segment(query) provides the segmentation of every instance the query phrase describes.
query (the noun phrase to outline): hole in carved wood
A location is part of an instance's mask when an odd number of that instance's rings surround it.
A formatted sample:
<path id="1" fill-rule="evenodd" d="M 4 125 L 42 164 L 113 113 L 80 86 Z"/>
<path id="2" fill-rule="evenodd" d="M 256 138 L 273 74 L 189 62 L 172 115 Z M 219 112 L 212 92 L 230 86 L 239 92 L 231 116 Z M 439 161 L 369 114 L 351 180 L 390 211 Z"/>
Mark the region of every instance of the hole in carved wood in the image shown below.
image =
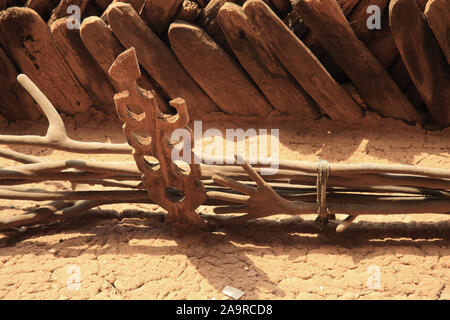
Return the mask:
<path id="1" fill-rule="evenodd" d="M 165 192 L 166 196 L 171 202 L 176 203 L 182 202 L 185 198 L 185 196 L 184 192 L 176 188 L 172 187 L 166 187 Z"/>
<path id="2" fill-rule="evenodd" d="M 127 109 L 129 117 L 132 119 L 136 121 L 141 121 L 145 118 L 146 114 L 145 113 L 140 107 L 133 105 L 127 105 Z"/>
<path id="3" fill-rule="evenodd" d="M 150 136 L 149 136 L 144 132 L 136 131 L 134 134 L 135 138 L 139 144 L 147 146 L 150 145 L 151 141 L 152 140 Z"/>
<path id="4" fill-rule="evenodd" d="M 180 160 L 175 160 L 174 163 L 176 167 L 176 170 L 186 176 L 190 174 L 191 170 L 191 168 L 189 164 L 184 161 Z"/>
<path id="5" fill-rule="evenodd" d="M 148 167 L 152 170 L 156 171 L 160 169 L 160 164 L 157 158 L 156 158 L 152 156 L 144 156 L 144 159 Z"/>

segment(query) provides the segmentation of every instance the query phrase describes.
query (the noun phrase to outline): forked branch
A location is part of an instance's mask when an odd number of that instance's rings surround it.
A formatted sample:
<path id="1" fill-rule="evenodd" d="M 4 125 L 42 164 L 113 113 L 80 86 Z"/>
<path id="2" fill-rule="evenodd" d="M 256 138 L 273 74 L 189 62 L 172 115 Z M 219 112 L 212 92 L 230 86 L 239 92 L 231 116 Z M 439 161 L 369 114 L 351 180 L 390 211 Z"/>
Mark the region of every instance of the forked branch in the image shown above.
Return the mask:
<path id="1" fill-rule="evenodd" d="M 49 126 L 45 136 L 27 135 L 20 136 L 4 135 L 0 135 L 0 144 L 19 145 L 29 145 L 47 147 L 60 150 L 77 153 L 100 154 L 108 153 L 119 154 L 131 154 L 131 147 L 127 144 L 114 144 L 94 142 L 83 142 L 74 140 L 68 137 L 65 126 L 60 116 L 52 104 L 48 99 L 32 81 L 25 74 L 20 74 L 17 78 L 18 81 L 34 99 L 49 122 Z"/>

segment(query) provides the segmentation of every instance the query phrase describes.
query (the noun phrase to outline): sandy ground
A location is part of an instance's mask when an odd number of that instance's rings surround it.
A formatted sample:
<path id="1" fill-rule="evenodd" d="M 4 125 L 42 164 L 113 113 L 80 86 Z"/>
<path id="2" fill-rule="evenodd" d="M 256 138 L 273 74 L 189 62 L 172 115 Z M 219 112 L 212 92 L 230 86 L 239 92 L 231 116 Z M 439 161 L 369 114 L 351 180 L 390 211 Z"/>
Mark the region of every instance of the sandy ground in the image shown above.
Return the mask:
<path id="1" fill-rule="evenodd" d="M 360 218 L 343 234 L 337 235 L 332 228 L 319 235 L 311 218 L 279 216 L 234 228 L 220 228 L 212 232 L 201 232 L 192 228 L 162 224 L 163 210 L 153 205 L 113 205 L 90 211 L 69 222 L 43 228 L 33 228 L 23 232 L 0 233 L 0 299 L 228 299 L 221 292 L 226 284 L 245 291 L 244 299 L 450 299 L 450 222 L 445 215 L 418 215 L 376 216 Z M 316 160 L 320 158 L 335 162 L 358 163 L 364 162 L 408 164 L 450 169 L 450 127 L 442 131 L 428 131 L 396 121 L 368 115 L 360 125 L 347 126 L 324 119 L 313 122 L 284 123 L 280 131 L 280 154 L 283 159 Z M 81 140 L 124 142 L 120 124 L 117 119 L 94 113 L 65 119 L 71 136 Z M 127 156 L 105 156 L 69 155 L 63 152 L 39 148 L 11 147 L 11 149 L 51 159 L 94 159 L 100 161 L 129 160 Z M 22 122 L 17 124 L 0 122 L 0 134 L 32 134 L 45 132 L 45 120 L 38 123 Z M 0 200 L 0 216 L 18 213 L 35 206 L 32 202 Z M 235 128 L 240 125 L 232 121 L 205 125 L 204 127 Z M 67 183 L 50 182 L 46 188 L 63 190 L 70 187 Z M 257 128 L 276 128 L 281 126 L 260 124 Z M 0 160 L 0 166 L 11 165 L 12 161 Z M 201 207 L 199 212 L 210 212 L 210 208 Z"/>

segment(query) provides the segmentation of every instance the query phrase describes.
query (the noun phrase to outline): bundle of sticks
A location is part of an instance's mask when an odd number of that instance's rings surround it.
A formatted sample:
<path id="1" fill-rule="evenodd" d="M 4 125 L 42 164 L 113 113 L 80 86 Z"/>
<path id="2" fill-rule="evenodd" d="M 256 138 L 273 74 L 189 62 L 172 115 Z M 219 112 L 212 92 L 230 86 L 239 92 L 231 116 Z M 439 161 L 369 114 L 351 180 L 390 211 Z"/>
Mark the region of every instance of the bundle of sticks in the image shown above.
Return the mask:
<path id="1" fill-rule="evenodd" d="M 179 185 L 166 171 L 159 175 L 170 180 L 151 180 L 139 164 L 139 149 L 126 143 L 119 144 L 75 141 L 68 137 L 61 117 L 50 102 L 28 77 L 22 74 L 18 76 L 18 81 L 36 101 L 49 122 L 49 127 L 45 136 L 20 136 L 0 135 L 0 144 L 41 146 L 73 153 L 96 154 L 133 154 L 136 162 L 102 162 L 75 160 L 52 161 L 0 148 L 0 157 L 13 160 L 21 164 L 0 169 L 0 199 L 43 201 L 50 201 L 27 213 L 0 218 L 0 231 L 27 226 L 43 225 L 67 219 L 95 207 L 108 204 L 127 203 L 156 203 L 168 210 L 169 219 L 175 207 L 180 211 L 169 220 L 196 225 L 203 228 L 219 221 L 233 224 L 278 214 L 318 214 L 317 222 L 322 229 L 337 214 L 348 214 L 347 218 L 338 224 L 337 231 L 342 232 L 360 215 L 375 214 L 450 213 L 450 170 L 402 165 L 372 164 L 335 164 L 326 162 L 280 161 L 278 170 L 260 175 L 263 165 L 257 163 L 252 166 L 238 155 L 234 165 L 210 165 L 207 157 L 202 157 L 204 162 L 198 166 L 198 171 L 192 164 L 188 169 L 199 174 L 185 176 L 194 181 L 189 185 L 185 179 Z M 164 120 L 172 123 L 170 117 L 161 113 L 150 92 L 141 91 L 135 82 L 140 75 L 135 51 L 129 49 L 117 58 L 110 70 L 110 75 L 124 78 L 121 90 L 115 97 L 116 106 L 122 120 L 129 125 L 120 112 L 121 100 L 130 96 L 136 102 L 148 100 L 153 103 L 140 103 L 142 117 L 137 117 L 139 121 L 146 117 L 149 124 Z M 72 185 L 72 191 L 50 191 L 43 188 L 30 188 L 30 184 L 43 183 L 49 181 L 69 181 Z M 200 215 L 194 212 L 199 205 L 213 206 L 214 214 Z M 185 125 L 189 121 L 186 109 L 181 108 L 183 101 L 178 101 L 177 110 Z M 141 155 L 157 157 L 162 167 L 164 150 L 158 149 L 159 153 Z M 182 219 L 188 210 L 194 219 Z M 197 194 L 192 192 L 190 185 L 198 187 Z M 160 197 L 169 199 L 173 206 L 167 204 Z M 160 141 L 163 147 L 171 148 L 165 141 Z M 92 185 L 100 186 L 93 190 L 88 189 Z M 159 189 L 163 190 L 163 194 L 157 194 Z M 135 96 L 130 90 L 140 93 Z M 125 125 L 125 134 L 129 134 Z"/>

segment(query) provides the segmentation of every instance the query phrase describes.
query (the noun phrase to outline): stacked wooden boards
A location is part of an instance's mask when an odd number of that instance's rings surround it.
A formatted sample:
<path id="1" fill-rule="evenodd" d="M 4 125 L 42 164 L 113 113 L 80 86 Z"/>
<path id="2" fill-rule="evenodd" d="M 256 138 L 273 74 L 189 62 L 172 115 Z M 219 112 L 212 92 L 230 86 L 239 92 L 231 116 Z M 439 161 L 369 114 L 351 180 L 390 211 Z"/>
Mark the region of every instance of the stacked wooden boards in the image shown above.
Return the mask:
<path id="1" fill-rule="evenodd" d="M 10 7 L 7 0 L 0 13 L 0 62 L 2 82 L 7 84 L 0 89 L 0 113 L 9 120 L 35 119 L 38 115 L 33 101 L 16 83 L 15 78 L 19 72 L 26 73 L 42 90 L 60 111 L 71 115 L 94 107 L 108 113 L 114 112 L 112 96 L 119 86 L 106 73 L 116 56 L 126 48 L 135 47 L 141 66 L 140 86 L 153 91 L 162 110 L 169 112 L 168 100 L 178 97 L 186 99 L 192 119 L 200 119 L 219 114 L 257 119 L 316 119 L 323 116 L 350 123 L 359 121 L 368 109 L 383 116 L 403 120 L 409 123 L 450 125 L 450 48 L 449 37 L 450 6 L 447 0 L 290 0 L 88 0 L 28 0 L 23 7 Z M 71 4 L 80 7 L 81 25 L 79 29 L 68 29 Z M 379 9 L 381 29 L 368 29 L 367 22 L 374 12 L 367 9 L 375 4 Z"/>

